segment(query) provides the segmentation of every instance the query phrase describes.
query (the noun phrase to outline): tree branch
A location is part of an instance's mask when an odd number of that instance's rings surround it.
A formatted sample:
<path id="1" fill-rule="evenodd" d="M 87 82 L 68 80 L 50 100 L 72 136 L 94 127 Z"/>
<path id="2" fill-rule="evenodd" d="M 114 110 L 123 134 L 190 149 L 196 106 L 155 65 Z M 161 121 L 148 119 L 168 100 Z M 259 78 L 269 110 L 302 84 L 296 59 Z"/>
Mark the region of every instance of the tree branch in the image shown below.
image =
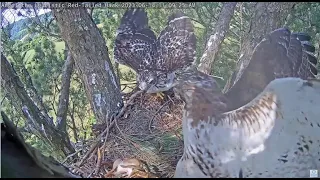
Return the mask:
<path id="1" fill-rule="evenodd" d="M 35 134 L 40 134 L 43 139 L 46 142 L 51 145 L 54 151 L 58 152 L 62 151 L 64 155 L 67 155 L 75 151 L 74 150 L 70 143 L 68 135 L 62 133 L 50 124 L 51 119 L 45 119 L 50 115 L 44 116 L 39 109 L 28 95 L 25 89 L 23 84 L 11 65 L 4 55 L 1 52 L 1 85 L 5 92 L 10 92 L 9 98 L 13 100 L 16 108 L 22 110 L 23 114 L 27 119 L 30 125 L 34 128 Z"/>
<path id="2" fill-rule="evenodd" d="M 76 176 L 71 173 L 68 168 L 65 167 L 51 157 L 47 157 L 42 155 L 37 149 L 35 149 L 25 142 L 25 140 L 22 135 L 13 124 L 12 122 L 2 110 L 1 115 L 3 121 L 1 124 L 1 135 L 1 161 L 6 168 L 2 168 L 2 172 L 1 173 L 2 177 L 29 178 L 39 177 L 44 178 L 63 178 L 61 177 L 69 178 L 73 177 L 74 178 L 80 176 Z"/>
<path id="3" fill-rule="evenodd" d="M 207 74 L 210 74 L 214 63 L 215 58 L 220 48 L 220 46 L 224 39 L 227 32 L 228 32 L 229 28 L 229 24 L 233 15 L 235 7 L 237 3 L 235 2 L 226 2 L 228 3 L 224 3 L 219 16 L 218 20 L 215 25 L 215 27 L 214 34 L 210 36 L 210 37 L 206 46 L 206 49 L 203 55 L 200 60 L 200 63 L 198 69 L 203 72 Z"/>
<path id="4" fill-rule="evenodd" d="M 66 129 L 67 114 L 68 110 L 69 100 L 70 87 L 71 77 L 73 70 L 74 61 L 71 55 L 70 51 L 68 51 L 67 59 L 65 61 L 64 68 L 62 74 L 62 81 L 60 94 L 58 107 L 57 114 L 57 123 L 56 127 L 61 131 L 67 134 Z"/>

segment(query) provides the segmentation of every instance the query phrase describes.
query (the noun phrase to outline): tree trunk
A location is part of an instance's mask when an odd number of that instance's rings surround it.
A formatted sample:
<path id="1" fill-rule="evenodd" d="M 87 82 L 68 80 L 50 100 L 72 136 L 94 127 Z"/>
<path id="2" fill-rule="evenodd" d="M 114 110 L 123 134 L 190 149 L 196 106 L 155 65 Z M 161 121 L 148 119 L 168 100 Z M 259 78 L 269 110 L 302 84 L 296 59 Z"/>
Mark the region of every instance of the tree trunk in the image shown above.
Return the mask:
<path id="1" fill-rule="evenodd" d="M 25 116 L 27 120 L 26 125 L 34 134 L 41 138 L 53 148 L 57 155 L 61 155 L 61 150 L 65 156 L 66 156 L 75 151 L 74 150 L 70 143 L 68 135 L 56 129 L 53 124 L 49 123 L 53 120 L 47 119 L 48 115 L 43 115 L 39 109 L 35 104 L 26 91 L 23 84 L 11 65 L 4 55 L 1 52 L 1 86 L 8 99 L 12 102 L 16 109 L 22 110 L 23 115 Z"/>
<path id="2" fill-rule="evenodd" d="M 61 31 L 62 36 L 70 49 L 70 51 L 75 61 L 75 64 L 79 70 L 85 87 L 87 96 L 89 100 L 97 121 L 100 124 L 105 123 L 115 112 L 117 114 L 123 103 L 120 93 L 120 86 L 118 82 L 108 55 L 108 50 L 104 40 L 85 8 L 54 8 L 52 11 L 59 27 Z"/>
<path id="3" fill-rule="evenodd" d="M 225 37 L 225 36 L 229 30 L 229 25 L 234 13 L 235 5 L 236 7 L 237 2 L 226 2 L 228 3 L 224 3 L 222 8 L 217 23 L 216 21 L 215 29 L 213 32 L 214 34 L 210 36 L 210 37 L 206 46 L 206 49 L 204 53 L 201 58 L 198 70 L 204 72 L 202 73 L 210 74 L 212 70 L 214 62 L 220 48 L 220 46 L 223 41 Z"/>
<path id="4" fill-rule="evenodd" d="M 282 27 L 289 12 L 293 7 L 296 3 L 278 2 L 259 2 L 255 5 L 250 22 L 250 26 L 247 32 L 243 38 L 243 43 L 241 44 L 240 57 L 237 63 L 236 69 L 229 79 L 223 91 L 228 97 L 231 101 L 229 108 L 229 110 L 237 108 L 247 103 L 255 97 L 259 93 L 263 90 L 262 86 L 256 87 L 252 87 L 245 91 L 243 90 L 245 82 L 241 81 L 254 81 L 256 77 L 249 77 L 241 78 L 244 71 L 250 63 L 250 59 L 253 53 L 255 46 L 262 40 L 265 35 L 278 28 Z"/>

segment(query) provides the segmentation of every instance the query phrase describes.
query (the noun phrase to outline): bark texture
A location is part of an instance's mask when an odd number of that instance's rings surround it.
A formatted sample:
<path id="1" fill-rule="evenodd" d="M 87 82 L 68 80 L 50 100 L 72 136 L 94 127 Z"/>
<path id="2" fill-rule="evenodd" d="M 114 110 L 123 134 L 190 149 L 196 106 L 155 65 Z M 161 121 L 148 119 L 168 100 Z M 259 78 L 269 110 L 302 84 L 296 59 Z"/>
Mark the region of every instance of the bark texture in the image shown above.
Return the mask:
<path id="1" fill-rule="evenodd" d="M 208 41 L 206 47 L 205 51 L 200 60 L 200 64 L 199 65 L 198 70 L 204 73 L 209 74 L 211 73 L 213 66 L 215 60 L 221 45 L 225 37 L 229 30 L 229 25 L 234 13 L 234 12 L 237 2 L 227 2 L 225 3 L 224 3 L 220 13 L 213 32 L 213 35 L 210 36 Z"/>
<path id="2" fill-rule="evenodd" d="M 67 116 L 69 101 L 69 97 L 70 87 L 71 77 L 73 70 L 74 61 L 71 55 L 70 51 L 67 51 L 67 57 L 65 61 L 64 68 L 62 74 L 62 79 L 61 90 L 60 94 L 58 107 L 57 114 L 57 128 L 61 131 L 65 133 L 67 133 L 66 129 L 67 121 Z"/>
<path id="3" fill-rule="evenodd" d="M 87 96 L 89 100 L 98 124 L 104 123 L 113 115 L 117 113 L 123 104 L 120 92 L 120 87 L 118 82 L 108 55 L 108 50 L 104 40 L 95 24 L 85 8 L 58 8 L 56 9 L 52 9 L 54 16 L 61 31 L 61 34 L 68 46 L 77 67 L 80 72 L 86 91 Z"/>

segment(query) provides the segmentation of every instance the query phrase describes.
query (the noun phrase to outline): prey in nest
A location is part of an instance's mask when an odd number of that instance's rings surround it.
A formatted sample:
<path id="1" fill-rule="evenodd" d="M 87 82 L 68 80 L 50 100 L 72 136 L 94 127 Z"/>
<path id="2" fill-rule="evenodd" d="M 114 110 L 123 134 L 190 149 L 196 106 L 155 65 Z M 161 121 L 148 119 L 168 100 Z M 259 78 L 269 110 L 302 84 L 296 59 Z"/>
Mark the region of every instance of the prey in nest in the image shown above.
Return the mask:
<path id="1" fill-rule="evenodd" d="M 113 162 L 119 159 L 137 159 L 146 163 L 150 170 L 150 172 L 141 171 L 140 169 L 133 171 L 133 176 L 125 176 L 128 177 L 172 177 L 177 163 L 183 152 L 183 143 L 181 131 L 181 121 L 182 111 L 181 107 L 182 103 L 173 96 L 166 95 L 164 99 L 158 98 L 154 96 L 137 91 L 131 95 L 120 114 L 110 120 L 108 124 L 101 126 L 98 131 L 96 140 L 91 145 L 91 147 L 85 154 L 76 164 L 77 169 L 76 171 L 86 177 L 109 177 L 113 168 Z"/>

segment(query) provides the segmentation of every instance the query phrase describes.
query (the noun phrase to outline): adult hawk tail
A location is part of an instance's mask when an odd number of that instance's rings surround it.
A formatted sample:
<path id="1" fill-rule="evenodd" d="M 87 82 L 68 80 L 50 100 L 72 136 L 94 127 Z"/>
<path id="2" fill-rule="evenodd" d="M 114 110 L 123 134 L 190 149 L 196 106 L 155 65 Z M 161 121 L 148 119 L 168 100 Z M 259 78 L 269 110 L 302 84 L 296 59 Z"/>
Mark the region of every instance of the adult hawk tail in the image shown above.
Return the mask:
<path id="1" fill-rule="evenodd" d="M 304 33 L 292 33 L 291 38 L 295 38 L 299 40 L 301 42 L 303 54 L 302 53 L 302 58 L 298 58 L 300 59 L 300 61 L 296 63 L 295 70 L 297 70 L 296 73 L 297 73 L 295 77 L 299 77 L 305 79 L 312 77 L 316 77 L 317 73 L 318 75 L 317 65 L 318 61 L 314 54 L 315 52 L 315 48 L 311 42 L 311 38 L 308 34 Z"/>

